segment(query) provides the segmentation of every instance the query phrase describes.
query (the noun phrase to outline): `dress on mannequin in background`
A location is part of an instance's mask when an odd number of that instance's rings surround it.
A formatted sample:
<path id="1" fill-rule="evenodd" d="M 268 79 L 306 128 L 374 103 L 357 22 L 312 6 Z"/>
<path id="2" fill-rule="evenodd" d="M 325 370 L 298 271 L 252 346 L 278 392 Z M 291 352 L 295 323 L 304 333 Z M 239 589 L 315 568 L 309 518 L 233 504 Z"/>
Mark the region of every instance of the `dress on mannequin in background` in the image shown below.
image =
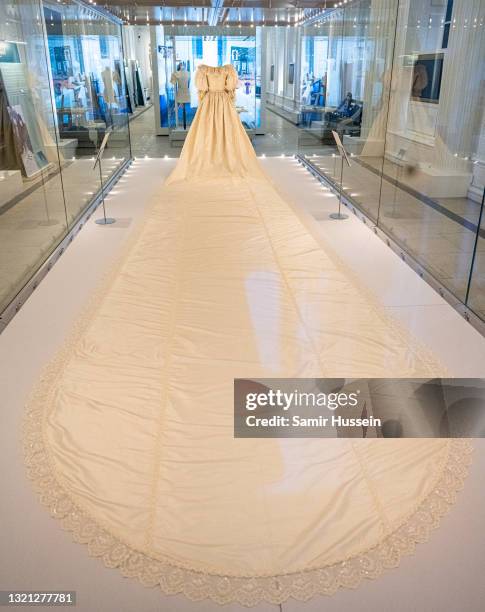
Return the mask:
<path id="1" fill-rule="evenodd" d="M 178 108 L 182 106 L 183 127 L 185 131 L 187 124 L 186 107 L 185 105 L 190 102 L 190 93 L 189 89 L 190 73 L 180 66 L 178 70 L 171 75 L 171 82 L 175 87 L 176 122 L 176 126 L 178 127 L 179 114 L 178 113 Z"/>
<path id="2" fill-rule="evenodd" d="M 105 67 L 101 74 L 103 82 L 104 87 L 103 94 L 104 99 L 107 104 L 113 104 L 116 102 L 115 98 L 115 94 L 113 80 L 113 75 L 111 70 L 109 67 Z"/>
<path id="3" fill-rule="evenodd" d="M 184 104 L 190 102 L 190 93 L 189 88 L 190 74 L 186 69 L 182 69 L 172 73 L 170 81 L 176 88 L 176 95 L 175 100 L 176 104 Z"/>
<path id="4" fill-rule="evenodd" d="M 117 99 L 121 99 L 123 95 L 123 91 L 121 74 L 120 72 L 119 63 L 118 66 L 113 69 L 112 72 L 112 80 L 115 90 L 115 98 Z"/>
<path id="5" fill-rule="evenodd" d="M 428 350 L 411 337 L 359 283 L 325 243 L 313 236 L 302 217 L 281 197 L 260 166 L 233 104 L 238 78 L 233 66 L 202 67 L 197 72 L 196 81 L 201 101 L 176 168 L 150 208 L 137 236 L 37 387 L 31 403 L 26 429 L 26 453 L 31 476 L 53 514 L 110 567 L 170 594 L 184 593 L 191 598 L 255 605 L 262 600 L 278 605 L 291 597 L 305 600 L 315 594 L 332 594 L 340 587 L 355 587 L 364 578 L 375 578 L 426 538 L 453 501 L 466 473 L 466 443 L 443 439 L 234 439 L 234 379 L 428 377 L 447 376 L 447 371 Z M 281 172 L 295 171 L 289 159 L 281 161 Z"/>

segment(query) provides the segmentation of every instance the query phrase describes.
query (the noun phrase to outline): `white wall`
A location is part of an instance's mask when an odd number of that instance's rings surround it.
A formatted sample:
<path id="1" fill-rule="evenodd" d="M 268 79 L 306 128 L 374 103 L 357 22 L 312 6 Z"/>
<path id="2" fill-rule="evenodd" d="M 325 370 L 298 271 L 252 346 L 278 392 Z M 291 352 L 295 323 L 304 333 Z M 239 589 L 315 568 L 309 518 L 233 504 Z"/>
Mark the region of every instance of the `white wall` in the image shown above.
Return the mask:
<path id="1" fill-rule="evenodd" d="M 300 28 L 277 27 L 279 28 L 266 28 L 266 35 L 263 41 L 263 56 L 262 60 L 265 64 L 265 71 L 266 77 L 262 84 L 268 102 L 289 111 L 297 109 L 300 101 L 301 41 L 301 32 Z M 295 68 L 293 85 L 289 83 L 289 64 L 294 64 Z M 271 65 L 274 65 L 274 81 L 270 81 Z"/>

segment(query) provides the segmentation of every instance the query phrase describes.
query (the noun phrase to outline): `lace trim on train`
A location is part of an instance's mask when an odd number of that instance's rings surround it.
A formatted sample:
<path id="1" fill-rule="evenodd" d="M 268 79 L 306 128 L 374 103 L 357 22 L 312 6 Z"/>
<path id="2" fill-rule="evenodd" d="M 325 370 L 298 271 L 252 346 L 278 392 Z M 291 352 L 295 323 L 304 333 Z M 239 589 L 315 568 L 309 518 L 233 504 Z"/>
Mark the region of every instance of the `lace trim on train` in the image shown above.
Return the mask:
<path id="1" fill-rule="evenodd" d="M 29 477 L 33 482 L 43 504 L 48 507 L 52 516 L 60 520 L 63 528 L 71 532 L 76 542 L 86 544 L 90 555 L 101 559 L 108 568 L 118 568 L 125 577 L 136 578 L 145 586 L 159 586 L 165 594 L 183 594 L 192 600 L 210 599 L 219 604 L 237 602 L 246 606 L 254 606 L 263 601 L 278 605 L 291 597 L 304 601 L 316 595 L 332 595 L 341 587 L 355 587 L 365 578 L 372 579 L 378 577 L 384 570 L 397 567 L 402 556 L 413 553 L 416 543 L 425 542 L 454 502 L 457 490 L 461 489 L 468 470 L 472 445 L 466 440 L 450 440 L 448 459 L 440 476 L 432 491 L 401 526 L 368 551 L 333 565 L 296 573 L 267 577 L 239 577 L 210 574 L 183 568 L 150 557 L 133 549 L 101 527 L 94 519 L 76 505 L 56 477 L 48 456 L 43 437 L 43 406 L 53 379 L 57 374 L 55 368 L 45 373 L 25 420 L 24 446 Z"/>

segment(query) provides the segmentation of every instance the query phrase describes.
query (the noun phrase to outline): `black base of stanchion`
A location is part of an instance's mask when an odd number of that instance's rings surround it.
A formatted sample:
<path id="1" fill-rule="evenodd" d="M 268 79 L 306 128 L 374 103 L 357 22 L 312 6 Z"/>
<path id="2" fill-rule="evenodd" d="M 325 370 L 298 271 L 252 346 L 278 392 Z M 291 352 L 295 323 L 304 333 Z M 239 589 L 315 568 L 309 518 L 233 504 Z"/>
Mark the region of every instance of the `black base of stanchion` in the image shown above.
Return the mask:
<path id="1" fill-rule="evenodd" d="M 349 216 L 345 214 L 341 213 L 333 213 L 329 215 L 330 218 L 338 220 L 343 220 L 349 218 Z"/>
<path id="2" fill-rule="evenodd" d="M 103 225 L 112 224 L 116 222 L 116 219 L 112 218 L 101 218 L 96 220 L 95 219 L 95 223 L 101 225 Z"/>

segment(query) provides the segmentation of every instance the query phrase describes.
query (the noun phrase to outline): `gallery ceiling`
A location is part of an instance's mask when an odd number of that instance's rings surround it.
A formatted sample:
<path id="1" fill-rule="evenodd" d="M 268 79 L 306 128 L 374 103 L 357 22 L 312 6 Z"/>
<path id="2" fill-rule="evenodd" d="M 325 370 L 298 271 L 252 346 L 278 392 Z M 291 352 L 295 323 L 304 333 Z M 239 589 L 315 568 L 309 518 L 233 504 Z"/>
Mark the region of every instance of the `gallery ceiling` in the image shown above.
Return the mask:
<path id="1" fill-rule="evenodd" d="M 129 0 L 105 0 L 98 3 L 128 24 L 169 25 L 193 25 L 214 26 L 229 25 L 233 26 L 280 25 L 298 25 L 311 22 L 324 16 L 337 8 L 352 4 L 354 0 L 291 0 L 169 0 L 165 3 L 158 0 L 140 0 L 136 2 Z M 97 3 L 90 0 L 91 4 Z"/>

